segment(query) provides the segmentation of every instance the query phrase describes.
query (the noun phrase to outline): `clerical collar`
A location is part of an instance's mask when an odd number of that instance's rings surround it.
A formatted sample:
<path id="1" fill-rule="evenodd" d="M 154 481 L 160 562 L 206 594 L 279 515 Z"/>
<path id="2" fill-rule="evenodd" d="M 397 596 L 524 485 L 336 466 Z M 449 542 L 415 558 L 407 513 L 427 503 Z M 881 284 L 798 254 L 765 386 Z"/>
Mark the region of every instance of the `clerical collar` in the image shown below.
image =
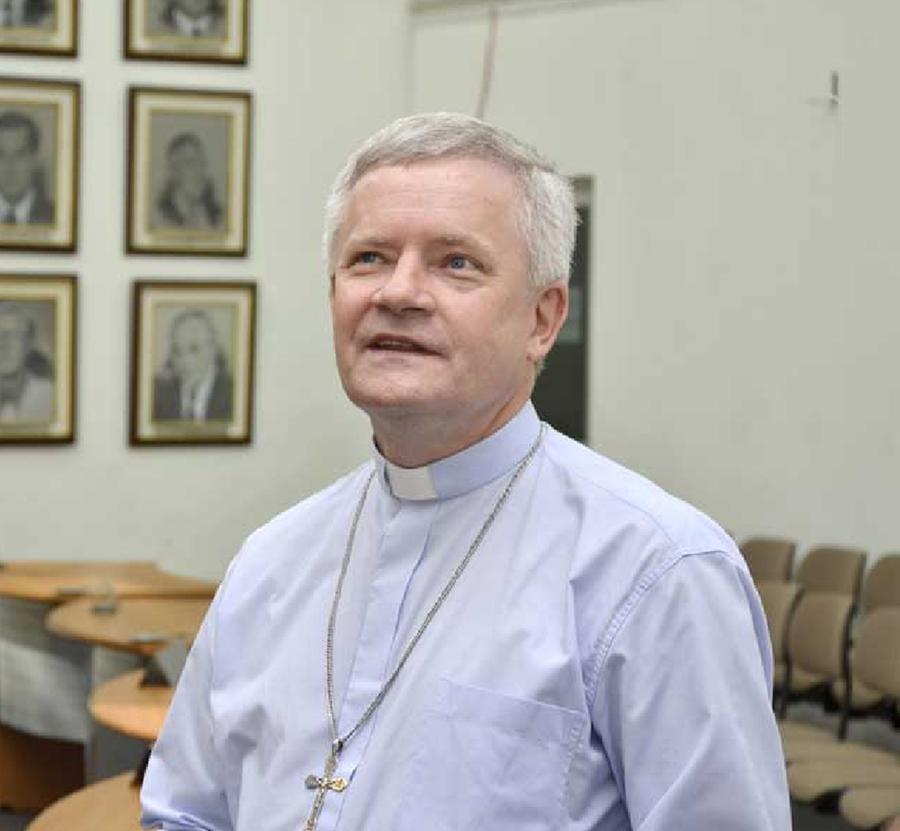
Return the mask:
<path id="1" fill-rule="evenodd" d="M 403 468 L 388 461 L 375 448 L 374 455 L 379 479 L 395 498 L 418 501 L 451 498 L 473 490 L 501 476 L 514 468 L 526 455 L 540 432 L 540 422 L 530 400 L 518 414 L 499 430 L 483 440 L 451 456 L 428 465 L 416 468 Z"/>

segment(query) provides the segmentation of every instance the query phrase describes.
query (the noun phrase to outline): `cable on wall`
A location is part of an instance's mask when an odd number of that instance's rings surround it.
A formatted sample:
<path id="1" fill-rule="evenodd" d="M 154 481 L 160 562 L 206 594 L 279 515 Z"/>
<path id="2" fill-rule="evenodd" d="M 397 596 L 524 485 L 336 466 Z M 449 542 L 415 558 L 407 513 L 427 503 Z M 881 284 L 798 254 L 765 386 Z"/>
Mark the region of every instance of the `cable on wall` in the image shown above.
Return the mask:
<path id="1" fill-rule="evenodd" d="M 493 78 L 499 22 L 499 12 L 496 4 L 492 4 L 489 10 L 488 23 L 488 30 L 483 57 L 481 82 L 478 100 L 475 112 L 475 116 L 480 119 L 484 119 L 486 109 L 490 94 Z"/>

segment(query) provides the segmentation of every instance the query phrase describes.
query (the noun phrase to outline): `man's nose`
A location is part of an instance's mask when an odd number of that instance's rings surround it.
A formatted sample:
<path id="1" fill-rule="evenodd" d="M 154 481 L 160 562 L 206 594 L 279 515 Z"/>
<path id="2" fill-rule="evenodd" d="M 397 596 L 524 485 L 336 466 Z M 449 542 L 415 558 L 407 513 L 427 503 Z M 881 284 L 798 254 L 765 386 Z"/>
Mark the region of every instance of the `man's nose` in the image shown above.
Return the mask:
<path id="1" fill-rule="evenodd" d="M 391 311 L 396 314 L 403 314 L 432 311 L 434 307 L 434 299 L 431 293 L 430 278 L 427 265 L 416 252 L 404 252 L 397 261 L 393 269 L 375 294 L 374 299 L 378 305 Z"/>

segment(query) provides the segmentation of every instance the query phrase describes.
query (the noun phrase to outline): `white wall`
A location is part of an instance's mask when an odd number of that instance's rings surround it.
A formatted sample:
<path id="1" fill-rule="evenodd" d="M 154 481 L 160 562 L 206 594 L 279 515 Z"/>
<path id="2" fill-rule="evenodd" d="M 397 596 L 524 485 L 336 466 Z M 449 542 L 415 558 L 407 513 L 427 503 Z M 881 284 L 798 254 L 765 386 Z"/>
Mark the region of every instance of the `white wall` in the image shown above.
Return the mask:
<path id="1" fill-rule="evenodd" d="M 824 540 L 865 545 L 875 553 L 900 544 L 895 508 L 900 488 L 900 377 L 895 368 L 900 240 L 895 228 L 900 120 L 893 86 L 900 64 L 893 42 L 900 11 L 894 0 L 850 4 L 832 0 L 610 0 L 549 11 L 503 10 L 489 118 L 535 142 L 571 173 L 595 178 L 590 425 L 591 443 L 697 503 L 739 534 L 770 532 L 793 535 L 806 544 Z M 1 269 L 78 271 L 81 312 L 78 442 L 69 449 L 0 449 L 0 558 L 150 558 L 173 570 L 216 579 L 248 530 L 355 464 L 367 454 L 366 422 L 344 402 L 333 372 L 325 282 L 317 260 L 322 201 L 335 168 L 361 137 L 404 110 L 449 108 L 473 111 L 486 24 L 481 12 L 416 18 L 409 41 L 404 0 L 256 0 L 249 66 L 246 70 L 123 62 L 120 57 L 120 0 L 83 0 L 81 55 L 76 61 L 0 58 L 2 74 L 80 78 L 84 85 L 81 251 L 77 256 L 2 255 Z M 246 261 L 127 259 L 122 253 L 125 93 L 128 83 L 252 89 L 256 97 L 251 255 Z M 257 278 L 260 286 L 256 438 L 250 448 L 129 450 L 126 439 L 130 280 L 156 276 Z M 841 70 L 844 99 L 837 112 L 809 99 L 824 95 L 833 68 Z"/>
<path id="2" fill-rule="evenodd" d="M 890 0 L 844 3 L 837 0 L 623 0 L 572 4 L 526 3 L 501 10 L 494 82 L 486 117 L 537 144 L 570 173 L 595 177 L 591 320 L 590 443 L 705 508 L 740 538 L 755 532 L 793 536 L 806 545 L 824 541 L 866 546 L 874 555 L 900 546 L 900 380 L 896 358 L 900 292 L 896 197 L 900 190 L 900 107 L 894 87 L 900 68 L 894 35 L 900 25 L 900 6 Z M 423 14 L 415 17 L 412 108 L 474 110 L 487 25 L 485 13 Z M 832 69 L 841 71 L 843 101 L 836 110 L 823 103 Z"/>
<path id="3" fill-rule="evenodd" d="M 74 61 L 0 57 L 0 74 L 76 78 L 83 83 L 81 251 L 75 256 L 0 255 L 0 269 L 76 271 L 80 276 L 79 415 L 77 442 L 72 448 L 0 448 L 0 558 L 151 558 L 178 572 L 218 579 L 245 535 L 267 518 L 357 464 L 368 453 L 365 421 L 344 401 L 333 371 L 325 278 L 318 259 L 322 204 L 330 181 L 346 154 L 368 133 L 403 111 L 407 21 L 402 0 L 332 0 L 326 2 L 254 1 L 250 66 L 242 69 L 130 62 L 121 60 L 121 0 L 83 0 L 80 57 Z M 126 87 L 131 83 L 252 90 L 256 100 L 250 258 L 232 261 L 125 257 L 123 253 Z M 260 290 L 255 441 L 249 448 L 130 449 L 126 446 L 130 281 L 135 277 L 256 278 Z"/>

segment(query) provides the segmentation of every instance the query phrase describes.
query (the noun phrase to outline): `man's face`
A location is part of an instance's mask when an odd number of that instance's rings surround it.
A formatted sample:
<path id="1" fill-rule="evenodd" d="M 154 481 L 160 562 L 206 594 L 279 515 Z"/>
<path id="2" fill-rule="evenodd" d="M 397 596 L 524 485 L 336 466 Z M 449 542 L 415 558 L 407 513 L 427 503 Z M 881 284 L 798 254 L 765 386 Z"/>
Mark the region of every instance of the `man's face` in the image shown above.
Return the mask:
<path id="1" fill-rule="evenodd" d="M 534 334 L 538 295 L 527 280 L 529 257 L 517 224 L 519 192 L 515 177 L 499 165 L 475 159 L 440 159 L 408 165 L 378 168 L 366 174 L 351 191 L 337 239 L 331 301 L 335 348 L 340 377 L 350 399 L 372 416 L 439 415 L 454 418 L 489 417 L 518 395 L 527 398 L 533 384 L 534 362 L 539 356 Z"/>
<path id="2" fill-rule="evenodd" d="M 208 325 L 202 320 L 195 317 L 187 317 L 177 325 L 173 334 L 172 358 L 176 374 L 181 382 L 190 385 L 200 382 L 212 368 L 215 357 L 215 348 Z"/>
<path id="3" fill-rule="evenodd" d="M 187 14 L 195 17 L 206 13 L 209 9 L 211 5 L 210 0 L 176 0 L 175 7 Z"/>
<path id="4" fill-rule="evenodd" d="M 0 193 L 7 201 L 15 203 L 22 198 L 31 186 L 36 172 L 37 162 L 36 153 L 29 146 L 29 136 L 27 130 L 21 126 L 0 130 Z"/>
<path id="5" fill-rule="evenodd" d="M 203 194 L 207 181 L 207 168 L 205 156 L 201 147 L 193 142 L 184 143 L 169 155 L 170 176 L 178 189 L 191 199 L 199 199 Z"/>
<path id="6" fill-rule="evenodd" d="M 24 365 L 29 346 L 28 330 L 26 321 L 18 314 L 0 311 L 0 376 L 6 376 L 13 375 L 20 371 Z"/>

